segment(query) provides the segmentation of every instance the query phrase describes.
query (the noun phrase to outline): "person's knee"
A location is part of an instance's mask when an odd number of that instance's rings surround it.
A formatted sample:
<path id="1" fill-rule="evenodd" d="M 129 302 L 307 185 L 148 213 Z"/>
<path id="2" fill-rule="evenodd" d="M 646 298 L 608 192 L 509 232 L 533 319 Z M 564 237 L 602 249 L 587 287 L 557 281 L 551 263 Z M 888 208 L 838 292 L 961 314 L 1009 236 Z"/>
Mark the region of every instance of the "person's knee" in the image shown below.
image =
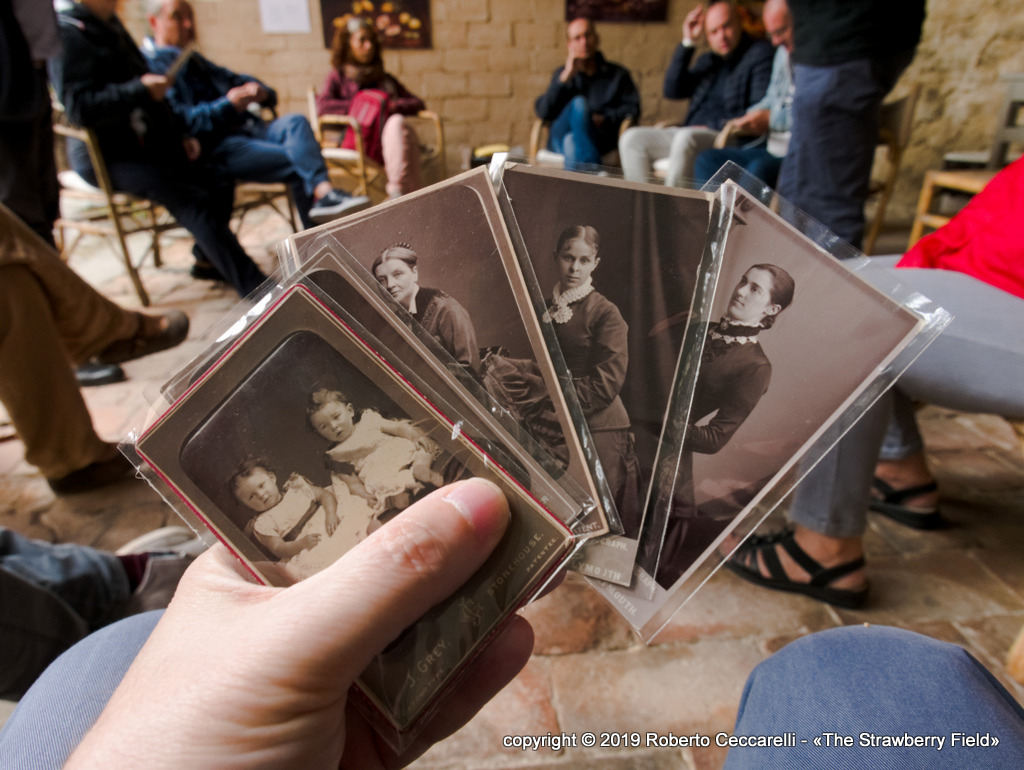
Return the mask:
<path id="1" fill-rule="evenodd" d="M 585 97 L 581 95 L 573 98 L 565 109 L 569 110 L 570 119 L 574 127 L 577 128 L 582 126 L 589 127 L 590 121 L 590 109 Z"/>

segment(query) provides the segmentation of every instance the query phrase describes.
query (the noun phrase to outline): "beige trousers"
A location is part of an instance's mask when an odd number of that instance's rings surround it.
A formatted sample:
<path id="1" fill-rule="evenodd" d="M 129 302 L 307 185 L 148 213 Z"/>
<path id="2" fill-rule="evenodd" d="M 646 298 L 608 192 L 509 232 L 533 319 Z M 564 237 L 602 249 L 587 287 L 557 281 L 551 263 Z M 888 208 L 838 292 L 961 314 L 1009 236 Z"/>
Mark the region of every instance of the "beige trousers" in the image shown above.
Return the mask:
<path id="1" fill-rule="evenodd" d="M 58 478 L 95 462 L 109 452 L 107 444 L 96 434 L 72 369 L 116 341 L 134 335 L 141 319 L 137 313 L 123 309 L 94 290 L 60 259 L 59 255 L 6 208 L 0 205 L 0 397 L 25 448 L 26 460 L 37 467 L 47 478 Z"/>

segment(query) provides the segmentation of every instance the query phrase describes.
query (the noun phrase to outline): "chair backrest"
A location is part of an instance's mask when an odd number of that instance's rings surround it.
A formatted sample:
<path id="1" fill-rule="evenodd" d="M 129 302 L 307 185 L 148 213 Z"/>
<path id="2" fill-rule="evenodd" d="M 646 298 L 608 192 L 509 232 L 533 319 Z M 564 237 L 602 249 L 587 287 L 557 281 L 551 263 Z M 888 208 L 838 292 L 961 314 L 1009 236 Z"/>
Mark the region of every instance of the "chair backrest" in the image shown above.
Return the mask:
<path id="1" fill-rule="evenodd" d="M 909 143 L 912 129 L 916 105 L 920 95 L 921 88 L 919 84 L 915 84 L 907 95 L 901 98 L 882 105 L 880 112 L 879 135 L 879 144 L 884 144 L 888 146 L 891 159 L 900 157 Z"/>
<path id="2" fill-rule="evenodd" d="M 1024 125 L 1019 124 L 1020 114 L 1024 104 L 1024 74 L 1003 75 L 1007 89 L 998 127 L 993 142 L 988 162 L 988 167 L 998 169 L 1003 167 L 1020 154 L 1019 150 L 1024 143 Z M 1018 147 L 1018 152 L 1012 152 L 1012 147 Z"/>

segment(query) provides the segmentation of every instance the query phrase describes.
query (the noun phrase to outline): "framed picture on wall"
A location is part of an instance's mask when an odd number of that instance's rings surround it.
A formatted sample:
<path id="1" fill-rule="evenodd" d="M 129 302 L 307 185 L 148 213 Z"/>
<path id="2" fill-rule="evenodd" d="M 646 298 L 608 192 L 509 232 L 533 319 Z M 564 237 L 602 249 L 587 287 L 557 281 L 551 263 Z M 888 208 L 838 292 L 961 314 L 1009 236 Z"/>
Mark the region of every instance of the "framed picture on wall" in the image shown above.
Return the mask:
<path id="1" fill-rule="evenodd" d="M 331 49 L 336 27 L 348 16 L 357 16 L 370 20 L 376 28 L 383 48 L 404 49 L 430 49 L 432 44 L 430 0 L 325 0 L 321 0 L 321 13 L 323 21 L 324 44 L 327 49 Z"/>
<path id="2" fill-rule="evenodd" d="M 596 21 L 619 22 L 663 22 L 667 20 L 667 0 L 566 0 L 565 9 L 565 21 L 583 17 Z"/>

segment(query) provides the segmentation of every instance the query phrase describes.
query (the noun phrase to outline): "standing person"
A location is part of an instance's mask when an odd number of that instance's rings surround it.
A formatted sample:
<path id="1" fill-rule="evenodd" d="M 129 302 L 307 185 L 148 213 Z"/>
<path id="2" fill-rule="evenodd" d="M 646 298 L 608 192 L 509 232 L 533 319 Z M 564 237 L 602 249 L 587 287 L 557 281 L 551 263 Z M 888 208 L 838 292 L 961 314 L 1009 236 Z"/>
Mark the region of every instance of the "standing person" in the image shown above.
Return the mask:
<path id="1" fill-rule="evenodd" d="M 161 203 L 194 236 L 198 252 L 211 264 L 217 275 L 244 297 L 261 285 L 265 276 L 246 253 L 229 227 L 234 195 L 234 179 L 213 172 L 200 157 L 201 145 L 192 137 L 185 137 L 183 122 L 166 101 L 166 93 L 171 84 L 165 76 L 150 72 L 147 62 L 116 15 L 117 0 L 81 0 L 57 18 L 64 51 L 53 63 L 53 84 L 71 122 L 95 130 L 114 188 Z M 68 149 L 73 167 L 88 181 L 96 182 L 84 145 L 78 143 Z"/>
<path id="2" fill-rule="evenodd" d="M 592 275 L 600 264 L 598 232 L 592 226 L 575 225 L 567 228 L 560 234 L 553 255 L 559 275 L 548 309 L 565 362 L 572 376 L 572 381 L 615 503 L 627 535 L 635 538 L 640 524 L 640 474 L 629 417 L 620 395 L 628 367 L 628 327 L 618 308 L 604 296 L 594 290 Z"/>
<path id="3" fill-rule="evenodd" d="M 318 142 L 306 118 L 294 112 L 268 122 L 252 112 L 253 108 L 277 106 L 277 95 L 274 90 L 251 76 L 239 74 L 211 62 L 197 52 L 193 52 L 166 93 L 167 101 L 183 115 L 190 134 L 199 140 L 209 161 L 229 176 L 248 182 L 288 182 L 304 228 L 308 228 L 366 207 L 370 201 L 366 196 L 353 197 L 332 187 Z M 169 70 L 184 49 L 196 42 L 196 27 L 192 6 L 185 0 L 149 0 L 147 18 L 154 37 L 144 39 L 142 49 L 153 72 L 163 74 Z"/>
<path id="4" fill-rule="evenodd" d="M 741 116 L 755 103 L 764 97 L 771 78 L 773 51 L 768 41 L 753 39 L 743 31 L 736 10 L 730 3 L 719 1 L 708 6 L 698 5 L 684 18 L 682 42 L 676 49 L 664 79 L 663 92 L 667 99 L 689 99 L 688 111 L 682 125 L 668 128 L 634 127 L 624 132 L 618 144 L 625 178 L 632 181 L 647 181 L 654 161 L 666 157 L 671 161 L 664 183 L 669 186 L 681 186 L 693 181 L 696 158 L 699 152 L 712 148 L 715 138 L 728 119 Z M 700 37 L 706 37 L 710 50 L 693 61 Z"/>
<path id="5" fill-rule="evenodd" d="M 371 21 L 358 17 L 350 17 L 337 24 L 331 51 L 331 69 L 317 98 L 318 115 L 334 114 L 351 115 L 357 119 L 362 130 L 367 155 L 385 168 L 387 193 L 394 198 L 422 187 L 419 139 L 414 130 L 403 117 L 416 114 L 425 108 L 424 102 L 406 89 L 395 77 L 384 70 L 379 37 Z M 354 148 L 354 140 L 346 134 L 344 147 Z"/>
<path id="6" fill-rule="evenodd" d="M 616 148 L 620 125 L 628 118 L 636 119 L 640 113 L 640 97 L 628 70 L 620 65 L 606 60 L 599 49 L 600 39 L 591 20 L 577 17 L 567 27 L 567 57 L 565 65 L 555 70 L 549 88 L 535 101 L 535 111 L 538 117 L 551 123 L 549 135 L 548 149 L 565 156 L 567 168 L 599 164 L 603 155 Z"/>
<path id="7" fill-rule="evenodd" d="M 793 21 L 795 94 L 793 108 L 793 134 L 780 172 L 778 191 L 787 201 L 816 219 L 853 246 L 860 248 L 864 230 L 864 209 L 879 130 L 879 112 L 882 101 L 913 58 L 925 15 L 925 0 L 894 3 L 883 0 L 790 0 Z"/>
<path id="8" fill-rule="evenodd" d="M 477 377 L 480 372 L 480 358 L 475 328 L 469 314 L 459 302 L 442 290 L 419 287 L 418 254 L 405 244 L 397 244 L 385 248 L 372 264 L 371 272 L 392 298 L 408 310 L 455 360 Z"/>
<path id="9" fill-rule="evenodd" d="M 794 89 L 790 57 L 793 48 L 792 23 L 786 0 L 769 0 L 765 4 L 762 16 L 766 31 L 776 48 L 770 84 L 765 97 L 750 108 L 743 116 L 727 121 L 724 132 L 742 137 L 760 135 L 760 140 L 741 147 L 719 147 L 699 153 L 696 164 L 696 180 L 699 185 L 705 184 L 725 162 L 732 161 L 770 186 L 775 186 L 782 160 L 787 151 L 791 133 L 791 113 Z"/>
<path id="10" fill-rule="evenodd" d="M 737 283 L 723 318 L 709 329 L 702 356 L 702 363 L 693 398 L 673 504 L 656 579 L 664 587 L 670 587 L 689 566 L 683 552 L 689 520 L 698 516 L 693 480 L 693 453 L 714 454 L 723 448 L 747 419 L 769 387 L 772 367 L 758 339 L 759 333 L 773 326 L 779 314 L 792 303 L 796 285 L 789 273 L 776 265 L 764 263 L 751 266 Z M 710 417 L 706 424 L 697 424 Z"/>

